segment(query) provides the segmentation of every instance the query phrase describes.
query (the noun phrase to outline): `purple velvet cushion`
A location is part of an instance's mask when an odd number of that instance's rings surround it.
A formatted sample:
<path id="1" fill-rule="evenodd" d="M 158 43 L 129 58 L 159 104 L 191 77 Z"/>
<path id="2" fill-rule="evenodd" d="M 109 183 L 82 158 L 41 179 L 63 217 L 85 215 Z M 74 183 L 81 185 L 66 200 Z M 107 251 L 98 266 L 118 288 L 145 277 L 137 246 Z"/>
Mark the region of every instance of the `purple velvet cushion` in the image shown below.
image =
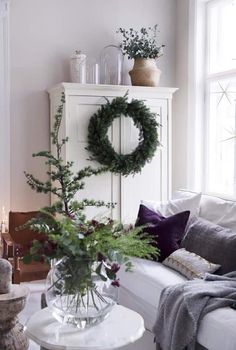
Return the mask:
<path id="1" fill-rule="evenodd" d="M 144 232 L 148 233 L 154 237 L 157 243 L 157 246 L 160 250 L 160 255 L 158 260 L 162 261 L 172 253 L 176 250 L 179 249 L 181 241 L 183 237 L 188 219 L 191 211 L 185 211 L 166 218 L 142 205 L 140 205 L 137 222 L 135 224 L 139 226 L 144 225 L 149 225 L 144 228 Z"/>

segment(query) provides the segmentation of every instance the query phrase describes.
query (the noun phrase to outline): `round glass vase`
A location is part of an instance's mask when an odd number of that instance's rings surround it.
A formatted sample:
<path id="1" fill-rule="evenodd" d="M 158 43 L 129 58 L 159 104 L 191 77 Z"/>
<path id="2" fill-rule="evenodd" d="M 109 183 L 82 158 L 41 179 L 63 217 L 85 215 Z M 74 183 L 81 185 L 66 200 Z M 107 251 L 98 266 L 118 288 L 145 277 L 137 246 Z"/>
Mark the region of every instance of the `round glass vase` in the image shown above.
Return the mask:
<path id="1" fill-rule="evenodd" d="M 68 258 L 63 258 L 55 264 L 49 272 L 46 281 L 46 297 L 47 305 L 51 308 L 53 317 L 63 324 L 69 324 L 74 326 L 81 330 L 97 324 L 105 319 L 109 314 L 112 308 L 116 304 L 118 297 L 118 292 L 116 287 L 112 286 L 110 280 L 104 281 L 96 274 L 91 272 L 93 265 L 91 262 L 87 262 L 79 263 Z"/>

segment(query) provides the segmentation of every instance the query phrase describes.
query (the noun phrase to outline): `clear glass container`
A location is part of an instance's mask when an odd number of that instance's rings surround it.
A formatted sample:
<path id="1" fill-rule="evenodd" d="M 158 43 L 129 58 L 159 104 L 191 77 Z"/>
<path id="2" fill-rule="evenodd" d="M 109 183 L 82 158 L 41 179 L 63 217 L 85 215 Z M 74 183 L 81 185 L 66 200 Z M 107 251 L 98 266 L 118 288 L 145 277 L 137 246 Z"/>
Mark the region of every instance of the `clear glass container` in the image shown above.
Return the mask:
<path id="1" fill-rule="evenodd" d="M 116 287 L 112 286 L 110 280 L 104 281 L 95 273 L 91 273 L 92 269 L 89 263 L 81 263 L 76 266 L 74 260 L 71 264 L 70 258 L 64 258 L 56 263 L 49 273 L 46 280 L 46 297 L 47 305 L 51 308 L 53 316 L 62 324 L 69 324 L 81 329 L 90 327 L 104 320 L 109 314 L 112 308 L 116 304 L 118 297 L 118 292 Z"/>
<path id="2" fill-rule="evenodd" d="M 100 64 L 94 59 L 89 58 L 86 62 L 86 83 L 91 84 L 99 84 L 100 82 Z"/>
<path id="3" fill-rule="evenodd" d="M 70 69 L 71 81 L 75 83 L 81 83 L 85 84 L 86 82 L 86 55 L 81 53 L 80 51 L 76 51 L 74 55 L 71 56 L 70 65 Z"/>
<path id="4" fill-rule="evenodd" d="M 120 47 L 113 45 L 109 45 L 105 47 L 104 47 L 100 55 L 100 64 L 101 70 L 100 74 L 101 78 L 101 83 L 103 84 L 116 85 L 120 85 L 122 84 L 123 62 L 123 55 L 121 50 Z"/>

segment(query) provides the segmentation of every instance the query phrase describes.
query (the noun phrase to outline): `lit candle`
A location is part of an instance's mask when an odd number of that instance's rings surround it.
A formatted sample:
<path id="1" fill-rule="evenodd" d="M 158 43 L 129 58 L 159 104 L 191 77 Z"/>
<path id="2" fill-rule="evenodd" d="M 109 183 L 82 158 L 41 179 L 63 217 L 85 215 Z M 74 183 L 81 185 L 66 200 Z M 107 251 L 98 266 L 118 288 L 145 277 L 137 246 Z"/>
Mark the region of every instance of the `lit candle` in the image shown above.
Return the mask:
<path id="1" fill-rule="evenodd" d="M 1 227 L 1 232 L 4 233 L 6 232 L 7 216 L 6 213 L 5 208 L 6 207 L 2 206 L 2 212 Z"/>

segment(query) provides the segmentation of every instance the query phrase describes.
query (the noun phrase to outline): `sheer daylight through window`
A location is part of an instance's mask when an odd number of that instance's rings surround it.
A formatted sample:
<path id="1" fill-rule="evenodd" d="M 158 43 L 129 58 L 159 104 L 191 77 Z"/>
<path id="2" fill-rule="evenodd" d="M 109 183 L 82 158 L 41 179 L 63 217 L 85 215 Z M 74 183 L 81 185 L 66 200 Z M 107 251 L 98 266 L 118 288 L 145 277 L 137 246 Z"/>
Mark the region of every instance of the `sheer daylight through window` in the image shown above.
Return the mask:
<path id="1" fill-rule="evenodd" d="M 219 1 L 210 1 L 207 6 L 207 33 L 206 54 L 207 58 L 206 81 L 206 108 L 205 129 L 205 167 L 206 171 L 205 180 L 205 191 L 223 194 L 229 196 L 234 196 L 236 193 L 236 164 L 235 160 L 236 152 L 236 54 L 236 41 L 233 34 L 236 30 L 236 1 Z"/>

